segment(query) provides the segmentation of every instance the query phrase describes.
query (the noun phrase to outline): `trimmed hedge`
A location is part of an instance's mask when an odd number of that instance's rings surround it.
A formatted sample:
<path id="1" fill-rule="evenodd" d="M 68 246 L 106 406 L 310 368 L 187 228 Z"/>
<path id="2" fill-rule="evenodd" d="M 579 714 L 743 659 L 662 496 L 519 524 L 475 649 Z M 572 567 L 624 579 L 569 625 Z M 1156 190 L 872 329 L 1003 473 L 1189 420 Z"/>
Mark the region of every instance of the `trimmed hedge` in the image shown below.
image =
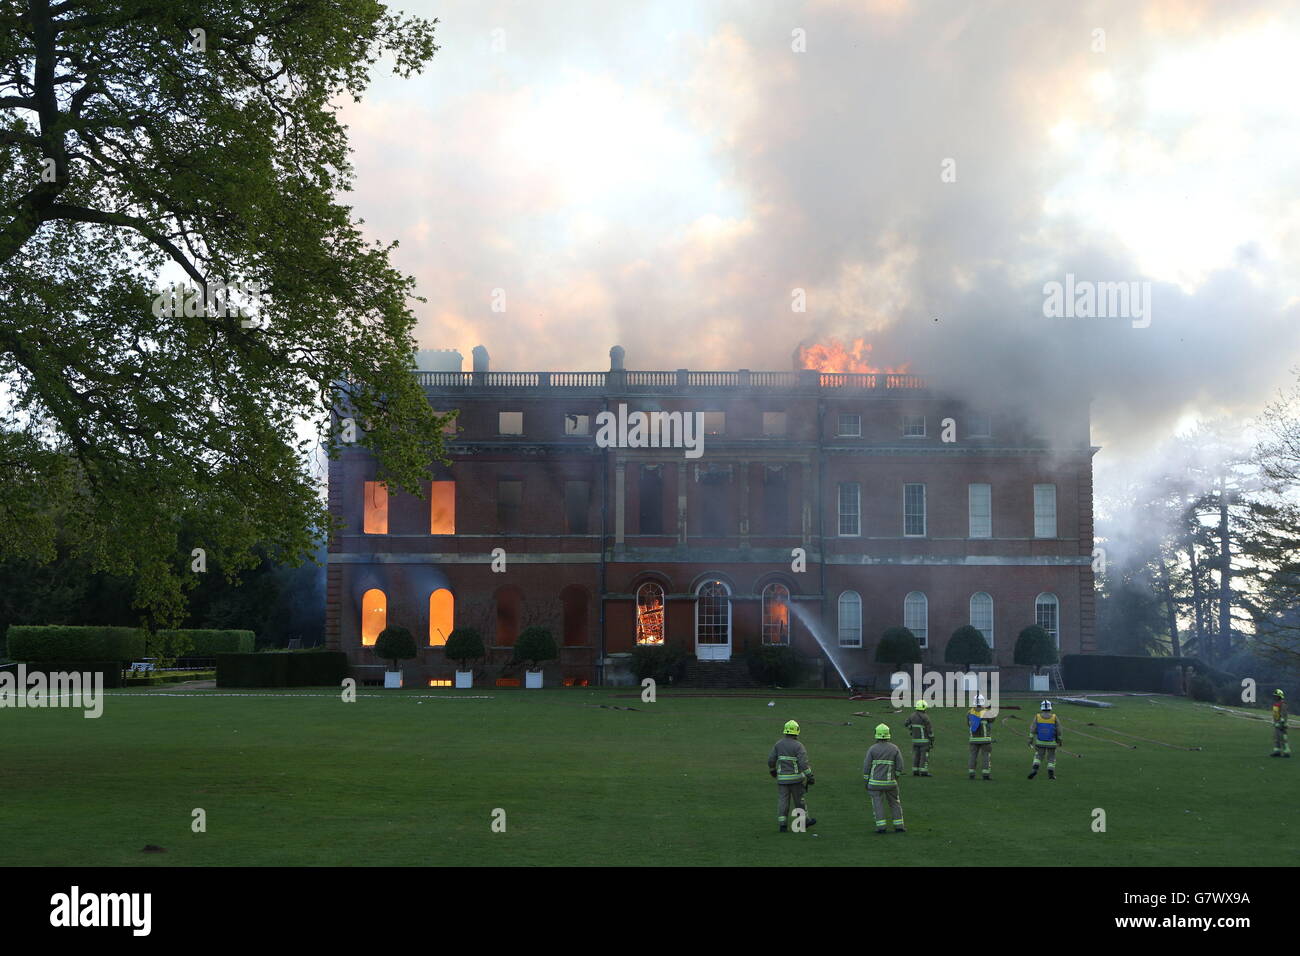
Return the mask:
<path id="1" fill-rule="evenodd" d="M 192 629 L 180 629 L 176 630 L 159 630 L 156 634 L 165 639 L 174 635 L 188 637 L 192 646 L 182 657 L 212 657 L 220 653 L 252 653 L 255 649 L 255 633 L 250 630 Z"/>
<path id="2" fill-rule="evenodd" d="M 329 686 L 338 687 L 349 672 L 347 656 L 343 651 L 319 651 L 305 653 L 290 652 L 234 653 L 220 653 L 216 655 L 216 682 L 218 687 L 235 687 L 240 688 Z"/>
<path id="3" fill-rule="evenodd" d="M 7 634 L 8 656 L 14 660 L 51 662 L 56 661 L 107 661 L 128 662 L 145 657 L 147 632 L 141 628 L 86 626 L 46 626 L 10 625 Z"/>
<path id="4" fill-rule="evenodd" d="M 66 673 L 76 672 L 81 673 L 101 673 L 104 688 L 119 688 L 124 686 L 122 664 L 115 661 L 64 660 L 50 660 L 52 661 L 24 662 L 26 674 L 59 672 Z M 17 667 L 11 667 L 6 669 L 17 677 Z"/>

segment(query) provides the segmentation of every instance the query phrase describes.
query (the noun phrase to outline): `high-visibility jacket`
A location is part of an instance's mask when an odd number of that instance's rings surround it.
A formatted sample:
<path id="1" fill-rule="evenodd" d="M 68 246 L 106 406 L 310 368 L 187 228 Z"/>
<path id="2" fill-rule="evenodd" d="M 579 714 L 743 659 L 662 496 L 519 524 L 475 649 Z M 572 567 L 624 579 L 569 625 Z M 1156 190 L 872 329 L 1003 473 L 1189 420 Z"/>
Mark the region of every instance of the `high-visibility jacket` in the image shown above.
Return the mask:
<path id="1" fill-rule="evenodd" d="M 987 708 L 977 706 L 970 709 L 967 716 L 970 743 L 992 743 L 991 730 L 991 724 L 995 718 L 987 716 Z"/>
<path id="2" fill-rule="evenodd" d="M 777 770 L 777 783 L 782 784 L 804 783 L 808 777 L 813 775 L 806 750 L 798 739 L 789 736 L 785 736 L 776 742 L 771 751 L 768 760 L 769 768 Z"/>
<path id="3" fill-rule="evenodd" d="M 889 789 L 898 787 L 897 776 L 904 771 L 904 761 L 900 749 L 890 741 L 878 741 L 866 752 L 863 769 L 864 780 L 868 789 Z"/>
<path id="4" fill-rule="evenodd" d="M 931 743 L 933 739 L 932 726 L 928 716 L 918 711 L 909 716 L 904 722 L 904 726 L 908 728 L 914 745 Z"/>
<path id="5" fill-rule="evenodd" d="M 1275 700 L 1272 706 L 1272 717 L 1275 727 L 1285 729 L 1287 725 L 1287 705 L 1285 700 Z"/>
<path id="6" fill-rule="evenodd" d="M 1056 714 L 1052 712 L 1041 712 L 1036 715 L 1031 723 L 1030 732 L 1031 741 L 1035 746 L 1055 748 L 1062 743 L 1060 722 Z"/>

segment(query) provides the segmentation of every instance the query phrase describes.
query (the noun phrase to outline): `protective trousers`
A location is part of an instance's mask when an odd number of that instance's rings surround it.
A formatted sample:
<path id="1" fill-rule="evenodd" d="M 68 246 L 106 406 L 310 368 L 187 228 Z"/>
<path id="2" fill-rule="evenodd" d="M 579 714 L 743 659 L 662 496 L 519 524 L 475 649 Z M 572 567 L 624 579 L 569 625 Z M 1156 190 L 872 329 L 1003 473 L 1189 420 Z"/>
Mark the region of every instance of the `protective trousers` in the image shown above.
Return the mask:
<path id="1" fill-rule="evenodd" d="M 788 816 L 796 808 L 806 810 L 806 803 L 805 799 L 806 785 L 801 782 L 789 784 L 778 784 L 778 822 L 782 825 L 788 824 Z"/>
<path id="2" fill-rule="evenodd" d="M 923 744 L 914 744 L 912 748 L 913 755 L 912 760 L 913 769 L 924 771 L 928 770 L 928 757 L 931 745 L 928 743 Z"/>
<path id="3" fill-rule="evenodd" d="M 1041 762 L 1046 758 L 1046 766 L 1049 771 L 1053 771 L 1055 766 L 1055 761 L 1056 747 L 1036 746 L 1034 750 L 1033 769 L 1036 772 L 1039 768 Z"/>
<path id="4" fill-rule="evenodd" d="M 876 828 L 884 828 L 888 820 L 896 827 L 903 827 L 903 813 L 897 786 L 888 788 L 868 788 L 871 799 Z M 888 817 L 885 813 L 888 808 Z"/>
<path id="5" fill-rule="evenodd" d="M 991 743 L 970 743 L 969 775 L 973 778 L 982 754 L 982 775 L 988 778 L 991 774 Z"/>

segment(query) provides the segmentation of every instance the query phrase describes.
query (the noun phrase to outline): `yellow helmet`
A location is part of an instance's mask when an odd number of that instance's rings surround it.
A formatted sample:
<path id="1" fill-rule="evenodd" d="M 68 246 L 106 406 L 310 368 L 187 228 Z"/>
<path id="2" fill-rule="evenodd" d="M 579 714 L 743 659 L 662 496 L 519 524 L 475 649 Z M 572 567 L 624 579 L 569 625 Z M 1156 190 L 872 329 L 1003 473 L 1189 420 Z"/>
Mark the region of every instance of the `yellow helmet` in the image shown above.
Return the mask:
<path id="1" fill-rule="evenodd" d="M 794 720 L 788 720 L 784 726 L 783 732 L 788 735 L 798 736 L 800 732 L 799 724 Z"/>
<path id="2" fill-rule="evenodd" d="M 891 732 L 889 726 L 883 723 L 876 726 L 875 731 L 875 739 L 880 740 L 888 740 L 891 736 Z"/>
<path id="3" fill-rule="evenodd" d="M 1285 699 L 1285 695 L 1282 689 L 1276 689 L 1274 693 L 1275 696 L 1282 699 Z"/>
<path id="4" fill-rule="evenodd" d="M 928 709 L 928 706 L 924 700 L 919 699 L 915 701 L 915 709 L 918 711 L 924 711 Z"/>

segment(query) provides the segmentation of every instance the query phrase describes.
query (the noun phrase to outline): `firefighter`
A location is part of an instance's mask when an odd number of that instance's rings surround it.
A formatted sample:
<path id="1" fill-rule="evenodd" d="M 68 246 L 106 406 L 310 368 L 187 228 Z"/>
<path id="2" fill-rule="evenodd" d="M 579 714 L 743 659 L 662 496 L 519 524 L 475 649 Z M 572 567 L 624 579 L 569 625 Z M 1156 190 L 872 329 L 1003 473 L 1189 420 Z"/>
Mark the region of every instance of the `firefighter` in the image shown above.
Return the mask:
<path id="1" fill-rule="evenodd" d="M 903 756 L 899 748 L 891 742 L 891 732 L 889 726 L 882 723 L 875 728 L 875 743 L 866 752 L 863 769 L 864 782 L 872 803 L 877 835 L 887 833 L 886 824 L 891 821 L 896 833 L 906 833 L 899 793 L 898 777 L 904 770 Z M 887 803 L 889 816 L 885 815 Z"/>
<path id="2" fill-rule="evenodd" d="M 1055 780 L 1055 756 L 1058 746 L 1064 745 L 1061 735 L 1061 725 L 1059 719 L 1052 709 L 1052 701 L 1044 699 L 1040 705 L 1040 712 L 1035 715 L 1030 727 L 1030 741 L 1034 751 L 1033 765 L 1027 779 L 1034 779 L 1039 771 L 1041 761 L 1045 758 L 1049 780 Z"/>
<path id="3" fill-rule="evenodd" d="M 926 714 L 927 706 L 924 700 L 916 700 L 915 711 L 903 722 L 911 734 L 912 744 L 912 775 L 929 777 L 928 762 L 929 752 L 934 743 L 934 739 L 931 722 Z"/>
<path id="4" fill-rule="evenodd" d="M 1283 690 L 1277 688 L 1274 693 L 1274 701 L 1272 707 L 1272 715 L 1274 730 L 1274 747 L 1270 757 L 1291 757 L 1287 734 L 1287 706 Z"/>
<path id="5" fill-rule="evenodd" d="M 778 782 L 778 814 L 779 832 L 788 832 L 787 820 L 796 808 L 805 812 L 805 826 L 810 827 L 817 823 L 815 819 L 806 816 L 805 788 L 813 786 L 814 777 L 805 748 L 798 738 L 800 731 L 798 723 L 794 720 L 788 720 L 783 727 L 784 736 L 775 743 L 768 758 L 769 773 Z"/>
<path id="6" fill-rule="evenodd" d="M 969 766 L 969 779 L 975 780 L 977 764 L 982 761 L 982 775 L 984 780 L 991 780 L 991 749 L 993 741 L 991 734 L 991 727 L 994 717 L 989 716 L 987 702 L 983 695 L 977 695 L 973 706 L 967 714 L 970 747 Z"/>

